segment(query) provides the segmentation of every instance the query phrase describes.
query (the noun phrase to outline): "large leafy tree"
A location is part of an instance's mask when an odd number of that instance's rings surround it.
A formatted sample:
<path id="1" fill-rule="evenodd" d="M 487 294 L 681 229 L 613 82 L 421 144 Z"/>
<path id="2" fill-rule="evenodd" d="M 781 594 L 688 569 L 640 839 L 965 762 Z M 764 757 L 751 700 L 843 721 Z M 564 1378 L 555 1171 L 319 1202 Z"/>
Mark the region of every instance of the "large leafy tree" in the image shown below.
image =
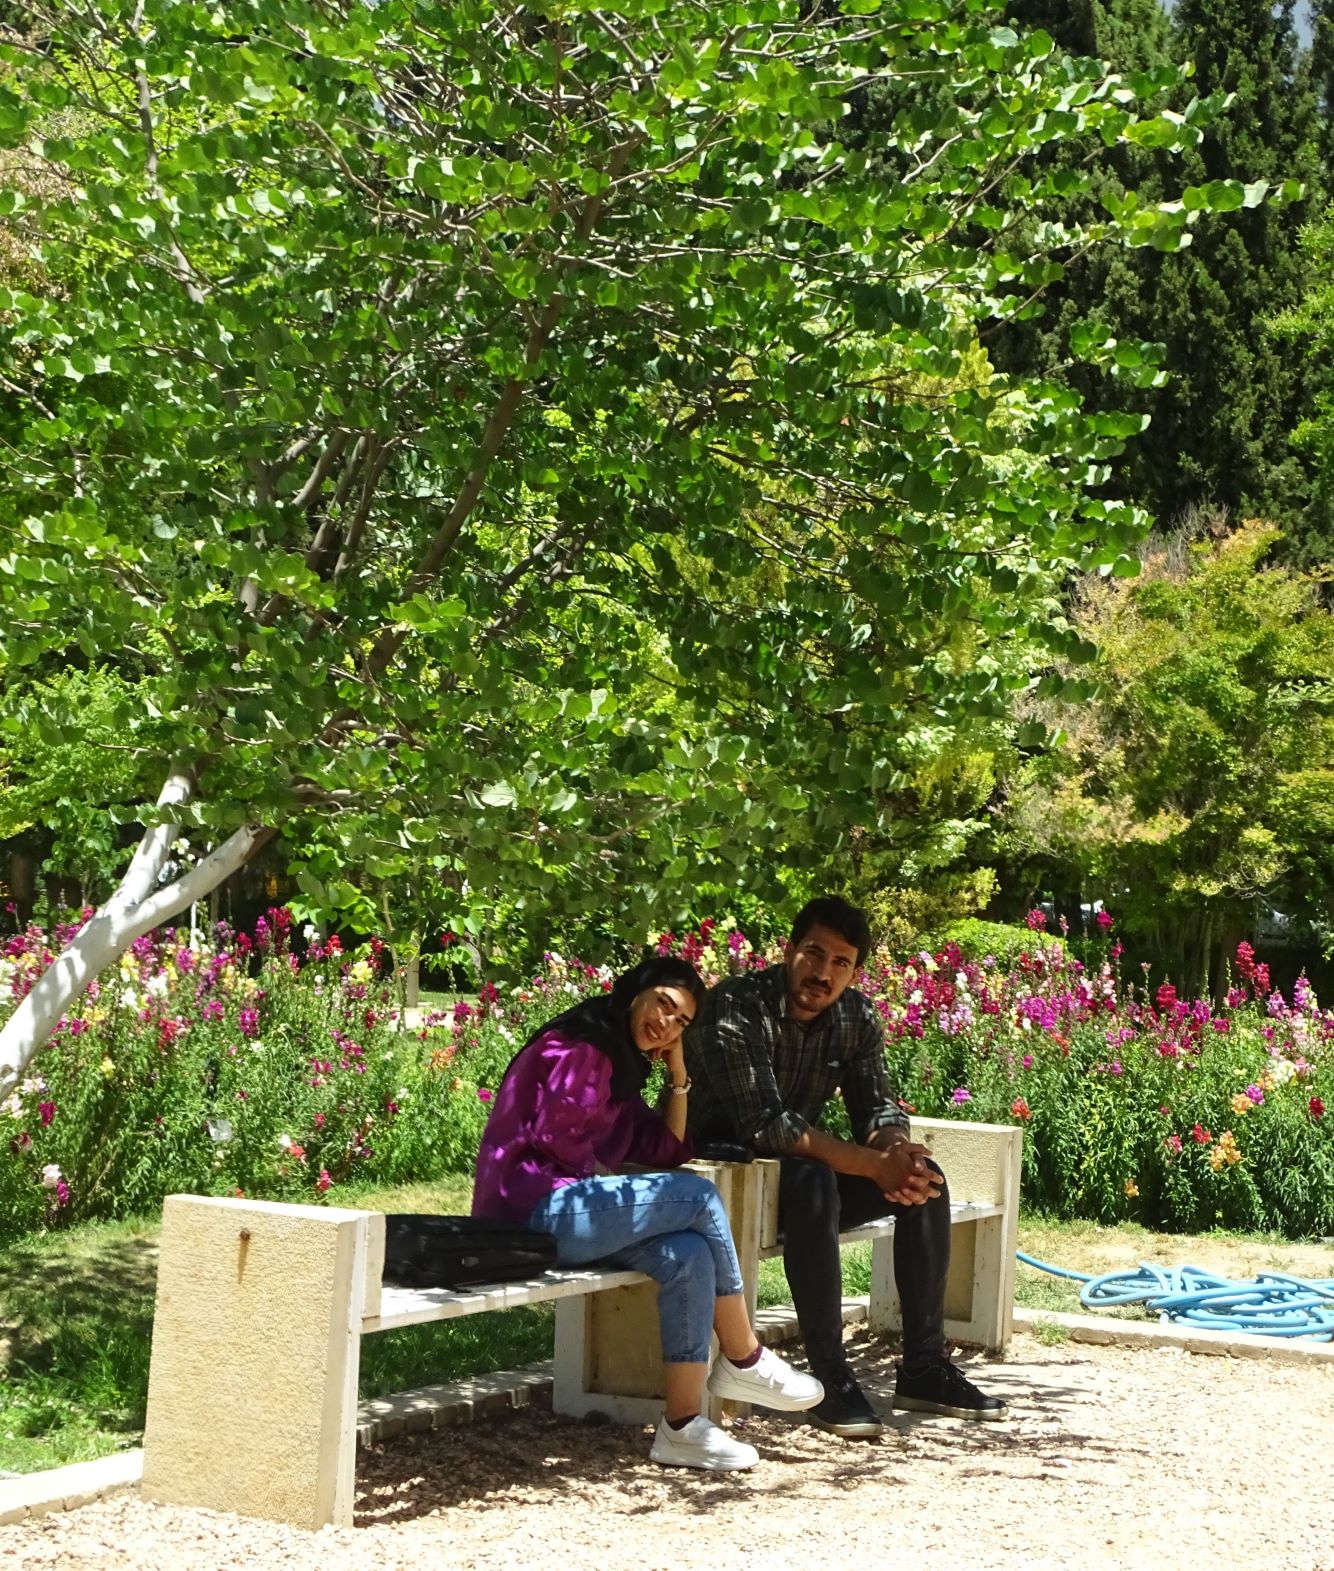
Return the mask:
<path id="1" fill-rule="evenodd" d="M 978 0 L 848 4 L 834 17 L 775 0 L 624 6 L 254 0 L 212 9 L 168 0 L 86 2 L 42 13 L 4 48 L 0 133 L 25 171 L 4 205 L 40 280 L 5 294 L 3 658 L 7 712 L 21 723 L 35 701 L 30 680 L 67 656 L 130 658 L 138 675 L 118 721 L 162 781 L 123 882 L 10 1018 L 0 1039 L 0 1080 L 26 1061 L 75 991 L 128 942 L 202 894 L 283 827 L 317 822 L 322 849 L 382 876 L 440 849 L 458 886 L 635 908 L 685 878 L 759 870 L 797 821 L 824 843 L 879 813 L 901 765 L 897 740 L 927 721 L 945 727 L 996 714 L 1027 678 L 995 653 L 1015 633 L 1067 651 L 1077 642 L 1049 612 L 1052 574 L 1124 559 L 1140 520 L 1082 490 L 1136 422 L 1082 415 L 1069 394 L 956 375 L 1010 283 L 1047 281 L 1084 236 L 1053 223 L 1021 250 L 1004 243 L 1008 172 L 1019 155 L 1067 132 L 1194 142 L 1194 121 L 1139 120 L 1129 88 L 1052 62 L 1050 40 L 998 29 Z M 897 74 L 949 83 L 948 129 L 909 116 L 885 134 L 875 177 L 836 134 L 856 84 Z M 1148 204 L 1107 227 L 1108 237 L 1172 248 L 1193 219 L 1180 204 Z M 169 844 L 191 827 L 213 849 L 182 875 L 167 870 Z M 1062 189 L 1026 180 L 1024 209 L 1052 206 Z"/>

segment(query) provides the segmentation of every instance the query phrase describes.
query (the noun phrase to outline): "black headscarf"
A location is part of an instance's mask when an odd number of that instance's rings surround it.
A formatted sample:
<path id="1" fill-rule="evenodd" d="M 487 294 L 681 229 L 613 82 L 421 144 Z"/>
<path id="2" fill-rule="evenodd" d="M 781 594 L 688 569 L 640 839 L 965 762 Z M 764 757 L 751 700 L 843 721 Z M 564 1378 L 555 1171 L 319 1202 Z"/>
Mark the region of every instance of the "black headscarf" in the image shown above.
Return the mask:
<path id="1" fill-rule="evenodd" d="M 552 1030 L 591 1044 L 608 1058 L 612 1069 L 610 1095 L 619 1101 L 640 1093 L 652 1069 L 649 1059 L 635 1046 L 630 1029 L 630 1005 L 644 990 L 658 986 L 678 987 L 688 991 L 699 1005 L 706 990 L 696 968 L 680 958 L 647 953 L 635 967 L 616 978 L 610 991 L 580 1002 L 534 1032 L 521 1052 L 539 1037 Z"/>

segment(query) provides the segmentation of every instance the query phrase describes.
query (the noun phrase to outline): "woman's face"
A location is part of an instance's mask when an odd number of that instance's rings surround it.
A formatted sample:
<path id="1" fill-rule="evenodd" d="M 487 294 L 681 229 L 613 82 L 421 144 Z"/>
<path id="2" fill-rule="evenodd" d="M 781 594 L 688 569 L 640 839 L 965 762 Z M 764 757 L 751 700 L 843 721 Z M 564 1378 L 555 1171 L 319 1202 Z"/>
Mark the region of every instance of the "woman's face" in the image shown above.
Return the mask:
<path id="1" fill-rule="evenodd" d="M 639 1050 L 654 1060 L 661 1058 L 679 1042 L 684 1030 L 694 1017 L 696 1006 L 692 994 L 684 988 L 672 985 L 655 985 L 640 992 L 632 1002 L 630 1012 L 630 1027 L 632 1039 Z"/>

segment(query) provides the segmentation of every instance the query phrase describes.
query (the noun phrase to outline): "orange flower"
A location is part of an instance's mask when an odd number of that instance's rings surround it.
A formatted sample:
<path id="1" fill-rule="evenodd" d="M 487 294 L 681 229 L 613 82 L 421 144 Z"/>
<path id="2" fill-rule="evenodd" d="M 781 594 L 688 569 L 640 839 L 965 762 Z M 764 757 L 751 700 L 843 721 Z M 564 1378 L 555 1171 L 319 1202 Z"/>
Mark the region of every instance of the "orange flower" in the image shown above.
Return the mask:
<path id="1" fill-rule="evenodd" d="M 1128 1179 L 1125 1184 L 1125 1193 L 1128 1198 L 1136 1198 L 1139 1194 L 1139 1190 L 1136 1182 L 1132 1179 Z"/>

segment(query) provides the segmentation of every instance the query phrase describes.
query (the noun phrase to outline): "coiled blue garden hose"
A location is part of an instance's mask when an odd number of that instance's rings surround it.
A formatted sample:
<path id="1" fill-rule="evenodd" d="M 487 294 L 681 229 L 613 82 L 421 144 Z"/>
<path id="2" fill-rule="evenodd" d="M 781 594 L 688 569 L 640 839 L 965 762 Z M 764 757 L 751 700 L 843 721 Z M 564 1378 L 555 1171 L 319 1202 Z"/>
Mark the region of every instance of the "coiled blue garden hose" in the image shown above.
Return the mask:
<path id="1" fill-rule="evenodd" d="M 1241 1332 L 1291 1338 L 1334 1339 L 1334 1279 L 1315 1281 L 1277 1272 L 1261 1272 L 1250 1282 L 1231 1280 L 1188 1264 L 1167 1269 L 1145 1262 L 1137 1268 L 1094 1276 L 1051 1265 L 1017 1250 L 1018 1261 L 1050 1274 L 1083 1283 L 1079 1300 L 1087 1309 L 1143 1303 L 1163 1321 L 1185 1321 L 1204 1329 Z"/>

